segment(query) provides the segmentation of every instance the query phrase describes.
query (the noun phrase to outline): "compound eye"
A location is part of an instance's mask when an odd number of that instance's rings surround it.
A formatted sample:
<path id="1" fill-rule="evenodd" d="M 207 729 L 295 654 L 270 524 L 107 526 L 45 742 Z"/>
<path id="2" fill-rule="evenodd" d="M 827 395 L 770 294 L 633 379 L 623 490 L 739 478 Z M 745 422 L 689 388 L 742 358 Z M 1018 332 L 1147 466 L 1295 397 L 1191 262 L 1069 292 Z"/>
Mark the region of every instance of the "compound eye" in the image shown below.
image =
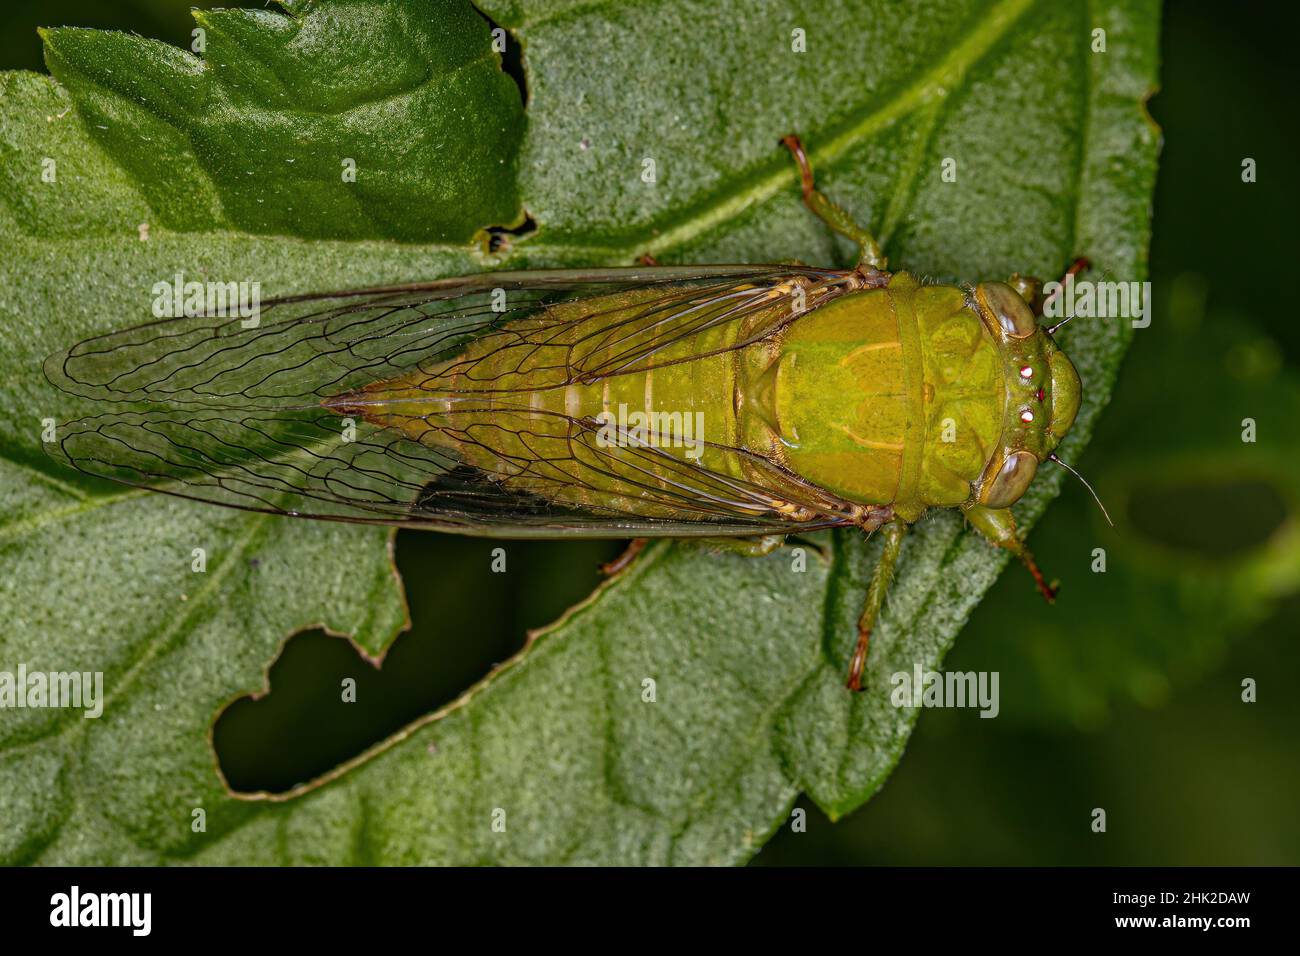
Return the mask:
<path id="1" fill-rule="evenodd" d="M 992 481 L 988 483 L 981 499 L 981 504 L 991 508 L 1007 508 L 1021 498 L 1034 478 L 1039 460 L 1029 451 L 1020 451 L 1007 456 Z"/>
<path id="2" fill-rule="evenodd" d="M 1033 334 L 1037 329 L 1037 321 L 1027 303 L 1015 290 L 1005 283 L 996 282 L 980 283 L 977 289 L 977 299 L 986 312 L 998 325 L 1005 334 L 1013 338 L 1025 338 Z"/>

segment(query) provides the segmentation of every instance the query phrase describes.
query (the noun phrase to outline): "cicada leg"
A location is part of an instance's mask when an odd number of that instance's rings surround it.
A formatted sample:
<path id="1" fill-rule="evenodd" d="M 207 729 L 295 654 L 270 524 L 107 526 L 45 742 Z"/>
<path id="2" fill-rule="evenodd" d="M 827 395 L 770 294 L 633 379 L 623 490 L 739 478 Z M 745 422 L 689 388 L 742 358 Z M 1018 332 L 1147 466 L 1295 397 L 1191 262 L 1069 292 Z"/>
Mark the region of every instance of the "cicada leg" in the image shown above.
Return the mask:
<path id="1" fill-rule="evenodd" d="M 1037 565 L 1032 554 L 1017 532 L 1013 515 L 1010 509 L 993 509 L 978 505 L 974 505 L 964 510 L 966 517 L 981 534 L 994 545 L 1008 550 L 1015 554 L 1030 572 L 1040 593 L 1049 603 L 1053 603 L 1059 589 L 1059 581 L 1047 582 Z"/>
<path id="2" fill-rule="evenodd" d="M 621 573 L 626 570 L 649 543 L 649 538 L 634 538 L 629 543 L 626 549 L 616 558 L 600 566 L 600 572 L 608 578 Z"/>
<path id="3" fill-rule="evenodd" d="M 857 627 L 857 642 L 851 659 L 846 686 L 850 691 L 860 691 L 862 678 L 868 656 L 870 637 L 878 619 L 889 586 L 892 580 L 907 526 L 903 521 L 896 519 L 881 526 L 879 530 L 884 537 L 884 548 L 875 568 Z"/>
<path id="4" fill-rule="evenodd" d="M 1042 280 L 1032 276 L 1025 276 L 1015 272 L 1008 280 L 1008 284 L 1017 291 L 1034 312 L 1037 317 L 1042 317 L 1044 305 L 1042 290 L 1043 285 Z M 1085 257 L 1078 257 L 1073 262 L 1060 281 L 1063 286 L 1066 279 L 1076 275 L 1090 268 L 1091 262 Z"/>
<path id="5" fill-rule="evenodd" d="M 1064 283 L 1065 278 L 1071 277 L 1091 268 L 1091 263 L 1089 259 L 1085 257 L 1077 257 L 1067 270 L 1061 281 Z"/>
<path id="6" fill-rule="evenodd" d="M 1026 276 L 1019 273 L 1014 273 L 1008 278 L 1008 283 L 1032 309 L 1036 316 L 1041 317 L 1042 305 L 1042 280 L 1032 276 Z"/>
<path id="7" fill-rule="evenodd" d="M 824 221 L 829 227 L 857 244 L 859 248 L 859 267 L 865 265 L 877 271 L 886 271 L 887 262 L 877 241 L 869 232 L 857 224 L 845 210 L 815 187 L 813 171 L 801 141 L 797 135 L 791 134 L 783 137 L 782 142 L 791 152 L 799 168 L 804 202 L 812 212 Z"/>

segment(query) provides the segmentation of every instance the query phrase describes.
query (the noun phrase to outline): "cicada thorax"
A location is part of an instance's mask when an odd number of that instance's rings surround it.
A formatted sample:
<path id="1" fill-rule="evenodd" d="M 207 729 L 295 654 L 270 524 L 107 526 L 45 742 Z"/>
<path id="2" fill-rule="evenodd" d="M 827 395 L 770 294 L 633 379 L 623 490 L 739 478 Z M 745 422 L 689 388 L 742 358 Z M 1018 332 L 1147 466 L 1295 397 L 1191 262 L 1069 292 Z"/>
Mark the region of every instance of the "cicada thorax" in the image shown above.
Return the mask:
<path id="1" fill-rule="evenodd" d="M 960 288 L 921 284 L 907 273 L 897 273 L 887 287 L 849 294 L 799 319 L 784 330 L 761 367 L 747 366 L 741 389 L 750 397 L 741 430 L 751 447 L 763 446 L 794 472 L 836 494 L 858 503 L 890 505 L 904 520 L 914 520 L 928 507 L 958 505 L 968 500 L 1000 432 L 1006 399 L 996 344 Z"/>

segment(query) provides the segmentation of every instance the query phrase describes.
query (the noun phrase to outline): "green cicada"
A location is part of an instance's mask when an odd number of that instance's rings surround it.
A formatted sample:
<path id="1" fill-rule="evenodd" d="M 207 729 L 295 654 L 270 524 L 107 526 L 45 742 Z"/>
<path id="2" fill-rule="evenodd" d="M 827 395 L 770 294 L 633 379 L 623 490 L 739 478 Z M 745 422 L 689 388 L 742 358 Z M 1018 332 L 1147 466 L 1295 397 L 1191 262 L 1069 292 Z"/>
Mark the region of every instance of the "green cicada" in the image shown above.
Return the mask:
<path id="1" fill-rule="evenodd" d="M 194 499 L 278 514 L 418 527 L 483 536 L 683 537 L 749 539 L 759 553 L 789 535 L 843 525 L 885 534 L 884 550 L 867 595 L 847 686 L 858 689 L 873 629 L 907 528 L 929 508 L 957 507 L 991 542 L 1020 556 L 1049 600 L 1053 595 L 1018 535 L 1010 510 L 1071 426 L 1081 401 L 1079 375 L 1032 310 L 1039 286 L 1031 278 L 961 287 L 923 283 L 906 272 L 889 273 L 877 243 L 817 189 L 798 139 L 786 138 L 802 173 L 804 200 L 830 227 L 858 242 L 862 258 L 852 271 L 789 265 L 620 268 L 585 271 L 495 273 L 395 287 L 282 298 L 263 305 L 257 321 L 199 315 L 161 321 L 90 339 L 46 361 L 46 375 L 62 390 L 108 404 L 104 411 L 60 427 L 52 451 L 83 472 Z"/>

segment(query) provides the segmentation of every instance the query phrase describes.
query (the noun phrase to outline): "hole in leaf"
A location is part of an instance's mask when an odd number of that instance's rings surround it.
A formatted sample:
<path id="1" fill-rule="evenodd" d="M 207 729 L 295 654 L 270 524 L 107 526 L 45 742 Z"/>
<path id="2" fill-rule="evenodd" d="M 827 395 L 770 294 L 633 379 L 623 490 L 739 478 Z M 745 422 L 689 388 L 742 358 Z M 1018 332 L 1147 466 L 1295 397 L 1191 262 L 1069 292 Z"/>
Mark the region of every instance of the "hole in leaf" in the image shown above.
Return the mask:
<path id="1" fill-rule="evenodd" d="M 525 221 L 520 225 L 513 228 L 494 226 L 487 228 L 488 242 L 488 253 L 507 253 L 516 241 L 534 234 L 537 230 L 537 225 L 531 214 L 525 213 Z"/>
<path id="2" fill-rule="evenodd" d="M 218 762 L 232 791 L 281 793 L 331 770 L 420 717 L 453 700 L 523 646 L 525 631 L 549 623 L 589 594 L 598 581 L 598 565 L 620 554 L 624 543 L 607 541 L 495 541 L 404 531 L 398 534 L 396 552 L 410 607 L 412 627 L 395 640 L 379 669 L 371 666 L 348 641 L 314 630 L 293 635 L 270 670 L 270 692 L 258 700 L 248 695 L 232 703 L 219 716 L 212 732 Z M 506 571 L 492 571 L 493 549 L 504 548 Z M 344 702 L 344 679 L 355 680 L 355 702 Z"/>
<path id="3" fill-rule="evenodd" d="M 1271 483 L 1264 480 L 1191 481 L 1174 484 L 1147 485 L 1133 490 L 1128 505 L 1128 518 L 1134 528 L 1149 538 L 1166 546 L 1220 561 L 1249 552 L 1265 543 L 1288 517 L 1287 504 Z"/>
<path id="4" fill-rule="evenodd" d="M 529 98 L 522 46 L 515 33 L 503 27 L 476 6 L 477 13 L 487 22 L 494 41 L 499 37 L 504 37 L 504 50 L 500 51 L 502 71 L 515 82 L 519 90 L 521 104 L 526 108 L 529 102 Z M 501 34 L 494 33 L 501 29 Z"/>

